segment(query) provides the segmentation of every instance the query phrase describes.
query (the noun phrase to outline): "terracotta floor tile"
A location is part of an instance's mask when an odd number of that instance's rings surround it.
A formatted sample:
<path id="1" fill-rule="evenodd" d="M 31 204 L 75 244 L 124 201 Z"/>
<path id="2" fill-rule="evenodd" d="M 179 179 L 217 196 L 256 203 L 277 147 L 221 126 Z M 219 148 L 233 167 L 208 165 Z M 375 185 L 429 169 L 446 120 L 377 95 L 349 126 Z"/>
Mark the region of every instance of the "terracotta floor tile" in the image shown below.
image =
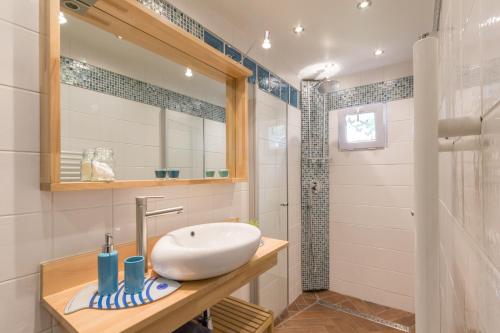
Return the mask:
<path id="1" fill-rule="evenodd" d="M 314 293 L 305 293 L 298 297 L 296 301 L 278 318 L 280 323 L 276 326 L 275 333 L 400 333 L 400 331 L 327 307 L 316 303 L 320 299 L 333 304 L 339 304 L 353 310 L 373 315 L 408 326 L 414 325 L 414 315 L 404 311 L 393 309 L 373 303 L 329 291 L 323 291 Z"/>
<path id="2" fill-rule="evenodd" d="M 331 303 L 336 304 L 343 302 L 347 300 L 347 297 L 344 295 L 334 292 L 329 292 L 321 295 L 320 299 L 327 301 Z"/>
<path id="3" fill-rule="evenodd" d="M 402 324 L 407 326 L 411 326 L 415 324 L 415 319 L 414 314 L 401 310 L 395 309 L 391 309 L 389 308 L 388 310 L 381 312 L 378 316 L 386 320 L 387 320 Z"/>

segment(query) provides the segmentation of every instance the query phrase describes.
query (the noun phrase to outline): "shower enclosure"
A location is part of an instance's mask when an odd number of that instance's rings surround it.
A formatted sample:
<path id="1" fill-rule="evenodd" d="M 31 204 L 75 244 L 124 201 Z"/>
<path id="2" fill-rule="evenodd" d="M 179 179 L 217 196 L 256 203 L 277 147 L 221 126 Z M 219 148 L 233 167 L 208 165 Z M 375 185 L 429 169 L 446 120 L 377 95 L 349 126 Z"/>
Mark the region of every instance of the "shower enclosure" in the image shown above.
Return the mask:
<path id="1" fill-rule="evenodd" d="M 275 97 L 258 89 L 250 90 L 250 142 L 251 159 L 250 176 L 251 218 L 258 220 L 263 236 L 286 240 L 288 239 L 288 204 L 287 153 L 287 104 Z M 252 285 L 252 301 L 266 308 L 273 310 L 276 316 L 280 314 L 288 307 L 288 251 L 281 251 L 278 256 L 278 262 L 276 266 L 259 277 Z"/>

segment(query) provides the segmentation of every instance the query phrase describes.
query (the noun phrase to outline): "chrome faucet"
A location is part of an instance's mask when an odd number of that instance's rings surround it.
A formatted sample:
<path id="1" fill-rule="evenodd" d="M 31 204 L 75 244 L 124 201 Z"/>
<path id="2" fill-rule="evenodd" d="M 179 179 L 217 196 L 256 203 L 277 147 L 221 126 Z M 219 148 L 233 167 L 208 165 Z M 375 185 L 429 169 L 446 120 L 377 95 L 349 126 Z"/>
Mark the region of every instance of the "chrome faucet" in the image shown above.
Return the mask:
<path id="1" fill-rule="evenodd" d="M 148 248 L 147 217 L 154 216 L 169 214 L 180 214 L 184 212 L 184 207 L 182 206 L 169 208 L 150 211 L 147 210 L 147 205 L 148 199 L 158 199 L 165 198 L 162 196 L 141 196 L 136 198 L 136 250 L 137 256 L 144 256 L 145 270 L 147 274 L 148 268 L 148 256 L 147 252 Z"/>

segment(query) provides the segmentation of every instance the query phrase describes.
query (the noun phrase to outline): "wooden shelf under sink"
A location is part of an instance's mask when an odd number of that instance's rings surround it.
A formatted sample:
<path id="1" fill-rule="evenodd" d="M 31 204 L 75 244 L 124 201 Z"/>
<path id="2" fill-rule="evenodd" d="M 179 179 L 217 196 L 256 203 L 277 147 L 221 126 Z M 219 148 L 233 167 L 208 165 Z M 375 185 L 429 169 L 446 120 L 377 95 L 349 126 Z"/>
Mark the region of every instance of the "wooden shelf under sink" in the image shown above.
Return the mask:
<path id="1" fill-rule="evenodd" d="M 211 308 L 211 314 L 213 322 L 213 333 L 227 333 L 234 332 L 257 333 L 273 333 L 273 323 L 274 319 L 272 311 L 263 308 L 258 306 L 233 297 L 227 297 Z"/>
<path id="2" fill-rule="evenodd" d="M 81 288 L 90 283 L 95 282 L 97 275 L 97 251 L 47 262 L 41 265 L 42 304 L 68 332 L 95 332 L 104 333 L 127 332 L 170 332 L 181 326 L 199 314 L 204 310 L 215 305 L 235 291 L 277 264 L 277 258 L 278 252 L 286 247 L 289 242 L 268 238 L 263 238 L 264 243 L 248 263 L 233 271 L 224 275 L 214 278 L 196 281 L 183 282 L 181 287 L 173 293 L 155 302 L 139 307 L 116 310 L 107 310 L 85 309 L 68 315 L 64 314 L 65 306 Z M 119 270 L 123 271 L 123 258 L 135 254 L 135 242 L 117 245 L 119 256 Z M 159 238 L 151 238 L 149 252 Z"/>

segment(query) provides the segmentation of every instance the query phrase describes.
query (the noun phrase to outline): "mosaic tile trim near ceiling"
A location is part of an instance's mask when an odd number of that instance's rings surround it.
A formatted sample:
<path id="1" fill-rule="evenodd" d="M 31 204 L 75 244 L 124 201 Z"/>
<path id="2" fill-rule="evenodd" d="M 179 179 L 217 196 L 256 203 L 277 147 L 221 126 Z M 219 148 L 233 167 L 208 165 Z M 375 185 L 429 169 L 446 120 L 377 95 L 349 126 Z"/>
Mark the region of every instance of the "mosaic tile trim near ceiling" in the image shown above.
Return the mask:
<path id="1" fill-rule="evenodd" d="M 225 108 L 200 100 L 145 82 L 141 81 L 101 68 L 70 58 L 61 56 L 61 83 L 98 92 L 133 101 L 158 107 L 189 114 L 195 116 L 220 122 L 225 122 L 226 118 L 225 112 Z"/>
<path id="2" fill-rule="evenodd" d="M 412 98 L 413 96 L 413 76 L 408 76 L 400 78 L 351 88 L 332 92 L 327 95 L 327 108 L 329 111 L 339 109 L 347 108 L 351 107 L 376 103 L 383 103 L 396 100 Z"/>
<path id="3" fill-rule="evenodd" d="M 272 95 L 297 108 L 298 106 L 298 90 L 290 84 L 259 64 L 254 60 L 244 54 L 236 48 L 205 28 L 199 23 L 169 3 L 165 0 L 137 0 L 138 2 L 185 30 L 235 61 L 242 64 L 253 72 L 253 75 L 248 79 L 250 83 L 255 84 L 258 77 L 258 88 Z"/>

